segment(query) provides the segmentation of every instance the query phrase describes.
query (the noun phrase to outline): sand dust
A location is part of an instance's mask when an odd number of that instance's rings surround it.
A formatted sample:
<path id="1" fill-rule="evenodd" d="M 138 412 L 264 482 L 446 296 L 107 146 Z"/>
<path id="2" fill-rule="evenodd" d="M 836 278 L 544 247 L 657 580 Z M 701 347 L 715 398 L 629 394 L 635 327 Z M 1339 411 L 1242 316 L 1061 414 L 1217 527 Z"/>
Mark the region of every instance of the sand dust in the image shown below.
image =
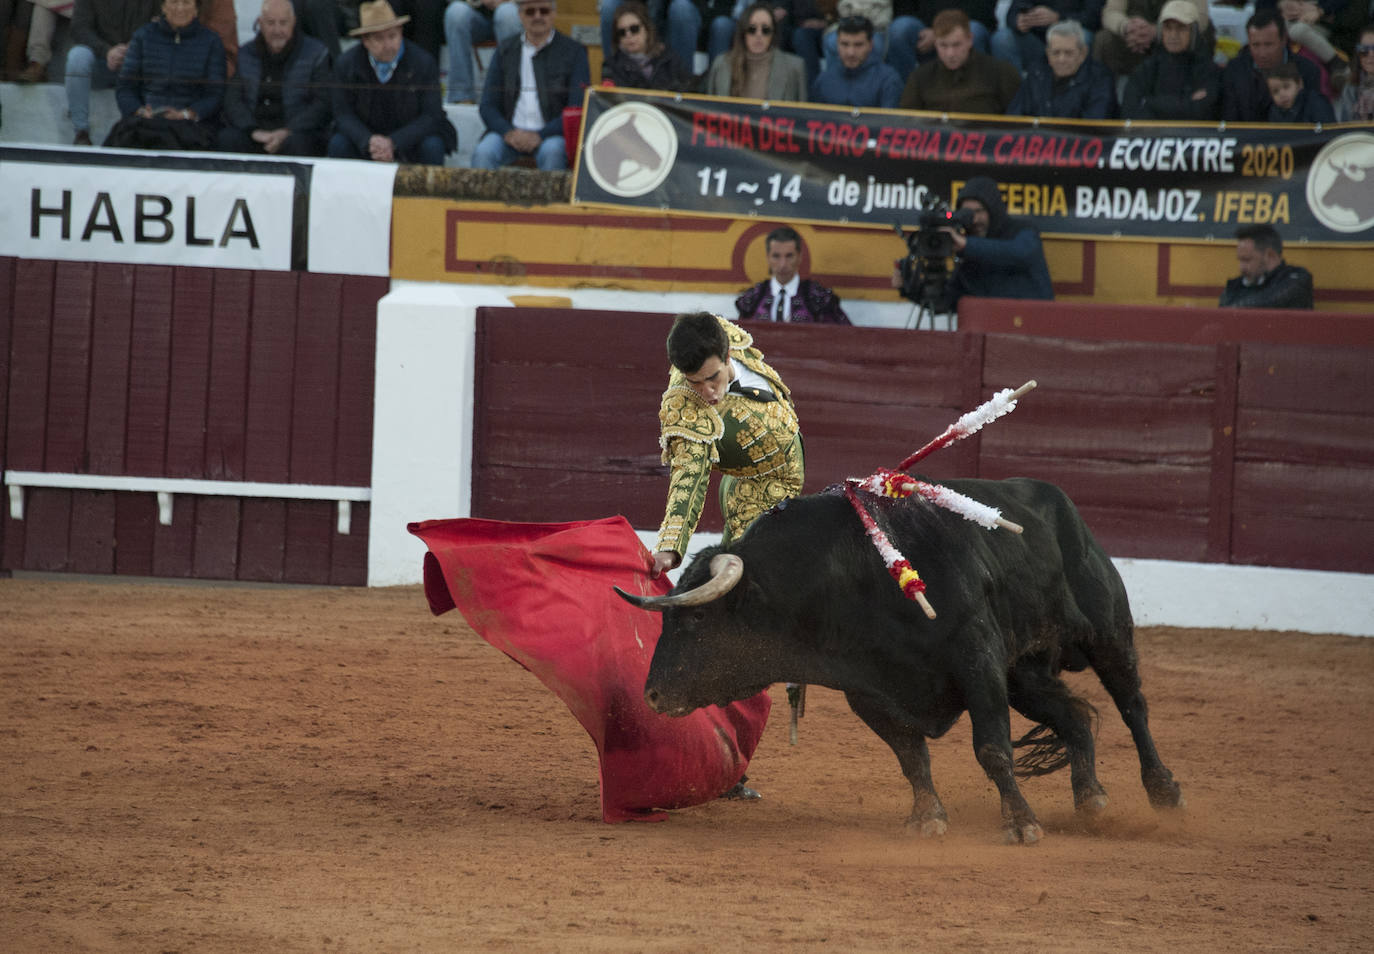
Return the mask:
<path id="1" fill-rule="evenodd" d="M 1033 848 L 1000 844 L 997 796 L 971 756 L 967 718 L 931 746 L 937 787 L 950 814 L 950 834 L 935 842 L 902 833 L 910 795 L 893 756 L 832 691 L 811 688 L 799 746 L 789 746 L 782 689 L 749 776 L 766 797 L 758 803 L 721 802 L 677 812 L 664 824 L 600 822 L 594 746 L 559 701 L 526 672 L 475 636 L 456 613 L 434 619 L 418 586 L 383 590 L 190 586 L 35 579 L 0 580 L 0 951 L 26 952 L 661 951 L 1259 952 L 1374 951 L 1374 640 L 1286 633 L 1145 629 L 1138 636 L 1155 737 L 1189 804 L 1181 819 L 1161 817 L 1148 807 L 1128 733 L 1091 675 L 1071 680 L 1102 712 L 1098 765 L 1112 804 L 1094 831 L 1075 821 L 1066 772 L 1023 784 L 1047 836 Z"/>

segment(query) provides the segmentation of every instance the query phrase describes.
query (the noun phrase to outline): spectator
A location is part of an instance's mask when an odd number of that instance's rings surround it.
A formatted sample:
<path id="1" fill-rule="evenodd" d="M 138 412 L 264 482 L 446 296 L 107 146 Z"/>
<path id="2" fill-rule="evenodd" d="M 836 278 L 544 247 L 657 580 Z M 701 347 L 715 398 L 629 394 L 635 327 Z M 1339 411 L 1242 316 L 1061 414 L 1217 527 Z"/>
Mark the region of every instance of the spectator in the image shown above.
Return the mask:
<path id="1" fill-rule="evenodd" d="M 1315 90 L 1320 88 L 1321 77 L 1319 68 L 1307 58 L 1298 56 L 1289 49 L 1283 21 L 1274 8 L 1264 8 L 1252 15 L 1247 23 L 1247 45 L 1227 63 L 1222 75 L 1222 119 L 1228 121 L 1266 122 L 1272 104 L 1264 72 L 1282 63 L 1291 61 L 1297 65 L 1305 86 Z"/>
<path id="2" fill-rule="evenodd" d="M 1197 121 L 1215 120 L 1218 116 L 1220 97 L 1220 71 L 1211 57 L 1201 52 L 1197 44 L 1197 7 L 1188 0 L 1169 0 L 1160 14 L 1159 47 L 1129 76 L 1122 99 L 1122 118 Z"/>
<path id="3" fill-rule="evenodd" d="M 811 85 L 810 92 L 812 102 L 859 107 L 895 108 L 900 100 L 902 84 L 895 71 L 876 54 L 873 42 L 873 25 L 866 17 L 847 17 L 840 21 L 837 30 L 837 64 L 826 68 Z"/>
<path id="4" fill-rule="evenodd" d="M 91 145 L 89 106 L 91 88 L 105 89 L 114 85 L 127 53 L 129 43 L 135 31 L 149 22 L 158 10 L 158 0 L 75 0 L 72 29 L 72 44 L 66 57 L 64 83 L 69 113 L 74 129 L 74 145 Z"/>
<path id="5" fill-rule="evenodd" d="M 838 57 L 838 25 L 846 19 L 862 18 L 869 21 L 872 32 L 870 39 L 878 60 L 885 60 L 887 49 L 887 32 L 892 20 L 892 0 L 838 0 L 837 7 L 838 18 L 829 25 L 823 36 L 822 45 L 827 66 L 833 65 Z M 814 77 L 808 76 L 808 82 L 814 82 Z"/>
<path id="6" fill-rule="evenodd" d="M 1113 119 L 1118 113 L 1114 77 L 1104 64 L 1088 58 L 1087 38 L 1081 26 L 1075 20 L 1061 20 L 1050 27 L 1047 33 L 1046 51 L 1038 63 L 1033 64 L 1008 109 L 1010 115 L 1035 116 L 1088 119 Z"/>
<path id="7" fill-rule="evenodd" d="M 225 50 L 218 35 L 198 21 L 198 0 L 162 0 L 162 15 L 134 32 L 116 82 L 116 100 L 122 116 L 105 141 L 107 147 L 194 150 L 212 149 L 226 82 Z"/>
<path id="8" fill-rule="evenodd" d="M 521 33 L 519 9 L 513 0 L 453 0 L 448 6 L 444 16 L 444 29 L 448 50 L 448 101 L 454 103 L 475 103 L 476 91 L 474 75 L 475 57 L 474 44 L 495 40 L 498 46 Z"/>
<path id="9" fill-rule="evenodd" d="M 326 48 L 331 66 L 336 62 L 341 54 L 341 12 L 339 6 L 332 0 L 291 0 L 296 20 L 296 30 L 303 35 L 312 37 L 321 43 Z"/>
<path id="10" fill-rule="evenodd" d="M 784 322 L 850 324 L 837 295 L 831 290 L 809 279 L 801 279 L 798 272 L 803 245 L 799 234 L 792 228 L 785 226 L 772 230 L 764 240 L 770 278 L 750 288 L 735 300 L 739 319 L 757 319 Z"/>
<path id="11" fill-rule="evenodd" d="M 1007 60 L 1024 73 L 1034 64 L 1039 63 L 1044 55 L 1047 29 L 1055 24 L 1067 20 L 1076 20 L 1086 33 L 1085 42 L 1091 45 L 1093 34 L 1101 27 L 1101 13 L 1105 0 L 1012 0 L 1006 14 L 1005 24 L 992 35 L 990 46 L 992 55 Z"/>
<path id="12" fill-rule="evenodd" d="M 936 17 L 945 10 L 958 10 L 966 15 L 973 46 L 982 53 L 989 53 L 991 33 L 996 29 L 996 0 L 893 0 L 893 20 L 889 27 L 887 60 L 905 84 L 918 63 L 927 63 L 935 57 L 937 34 L 934 28 Z"/>
<path id="13" fill-rule="evenodd" d="M 1324 5 L 1311 0 L 1278 0 L 1277 7 L 1290 40 L 1305 50 L 1328 71 L 1333 88 L 1342 90 L 1349 78 L 1350 72 L 1349 66 L 1331 42 L 1331 26 L 1334 11 L 1338 12 L 1348 4 L 1360 0 L 1328 0 Z"/>
<path id="14" fill-rule="evenodd" d="M 1269 122 L 1308 124 L 1335 122 L 1334 111 L 1328 101 L 1316 91 L 1304 87 L 1301 74 L 1294 62 L 1280 64 L 1264 72 L 1271 102 L 1268 118 Z"/>
<path id="15" fill-rule="evenodd" d="M 360 25 L 349 33 L 362 41 L 342 55 L 335 65 L 332 107 L 336 126 L 326 152 L 331 157 L 442 165 L 446 154 L 457 148 L 457 133 L 442 110 L 437 63 L 420 45 L 405 41 L 402 29 L 408 18 L 397 14 L 386 0 L 376 0 L 360 4 Z"/>
<path id="16" fill-rule="evenodd" d="M 220 151 L 295 156 L 319 156 L 324 154 L 330 120 L 328 89 L 331 71 L 326 46 L 297 29 L 296 13 L 290 0 L 263 0 L 258 22 L 259 33 L 251 43 L 240 49 L 239 72 L 227 89 L 223 111 L 225 124 L 217 136 Z"/>
<path id="17" fill-rule="evenodd" d="M 444 38 L 445 13 L 448 0 L 396 0 L 393 10 L 396 15 L 409 18 L 403 29 L 404 39 L 412 46 L 420 46 L 437 64 Z"/>
<path id="18" fill-rule="evenodd" d="M 752 3 L 737 22 L 731 49 L 716 58 L 707 73 L 705 91 L 708 95 L 761 99 L 806 102 L 805 66 L 797 55 L 784 52 L 779 46 L 774 13 L 766 3 Z"/>
<path id="19" fill-rule="evenodd" d="M 659 41 L 647 8 L 637 0 L 626 0 L 615 9 L 615 22 L 616 45 L 603 66 L 603 79 L 616 86 L 677 91 L 687 91 L 694 86 L 694 76 L 672 50 Z"/>
<path id="20" fill-rule="evenodd" d="M 823 45 L 828 29 L 838 20 L 835 0 L 794 0 L 791 28 L 782 27 L 784 36 L 791 41 L 791 51 L 801 57 L 805 66 L 808 90 L 820 73 Z"/>
<path id="21" fill-rule="evenodd" d="M 566 107 L 581 104 L 583 92 L 590 82 L 587 48 L 553 29 L 554 0 L 516 0 L 524 29 L 522 35 L 505 40 L 498 48 L 487 74 L 479 111 L 487 129 L 473 153 L 473 167 L 491 170 L 514 163 L 520 156 L 533 156 L 539 170 L 561 170 L 567 168 L 566 144 L 563 136 L 562 112 Z M 533 79 L 533 85 L 521 78 L 527 75 Z"/>
<path id="22" fill-rule="evenodd" d="M 960 191 L 956 207 L 973 212 L 973 223 L 967 234 L 949 226 L 942 229 L 952 235 L 956 263 L 939 300 L 934 303 L 933 310 L 938 313 L 954 311 L 963 296 L 1053 300 L 1053 288 L 1039 235 L 1034 226 L 1008 216 L 997 185 L 990 177 L 976 176 L 967 181 Z M 902 288 L 901 270 L 893 270 L 892 287 Z"/>
<path id="23" fill-rule="evenodd" d="M 1092 57 L 1103 62 L 1118 77 L 1128 76 L 1152 53 L 1158 48 L 1158 23 L 1166 0 L 1106 0 L 1101 17 L 1101 28 L 1094 37 L 1092 45 Z M 1213 55 L 1215 43 L 1215 30 L 1210 21 L 1206 0 L 1184 0 L 1194 4 L 1197 15 L 1198 39 L 1199 49 L 1209 57 Z"/>
<path id="24" fill-rule="evenodd" d="M 1336 108 L 1337 120 L 1344 122 L 1374 122 L 1374 22 L 1362 29 L 1354 50 L 1354 66 L 1351 79 L 1342 92 Z"/>
<path id="25" fill-rule="evenodd" d="M 1003 115 L 1014 98 L 1021 83 L 1020 73 L 1011 64 L 975 49 L 967 15 L 960 10 L 948 9 L 940 12 L 934 19 L 937 58 L 918 67 L 908 78 L 899 106 L 906 109 Z"/>
<path id="26" fill-rule="evenodd" d="M 649 0 L 646 9 L 649 22 L 655 25 L 655 33 L 666 37 L 666 45 L 690 73 L 694 73 L 694 61 L 704 15 L 707 23 L 713 23 L 716 16 L 726 19 L 726 37 L 734 25 L 728 14 L 736 0 L 722 0 L 714 13 L 707 3 L 698 4 L 690 0 Z M 616 24 L 619 18 L 618 9 L 622 0 L 598 0 L 603 53 L 616 49 Z"/>
<path id="27" fill-rule="evenodd" d="M 1237 246 L 1236 253 L 1241 275 L 1229 280 L 1219 300 L 1219 307 L 1313 309 L 1313 277 L 1306 268 L 1286 264 L 1282 256 L 1283 246 L 1281 237 L 1273 225 L 1261 224 L 1242 227 L 1236 232 Z"/>
<path id="28" fill-rule="evenodd" d="M 29 0 L 0 0 L 0 36 L 4 36 L 0 48 L 0 80 L 10 81 L 18 79 L 25 67 L 24 57 L 27 39 L 30 33 L 34 4 Z"/>
<path id="29" fill-rule="evenodd" d="M 73 7 L 62 0 L 36 0 L 30 5 L 31 15 L 25 51 L 26 66 L 13 77 L 13 81 L 23 85 L 47 82 L 47 67 L 52 58 L 52 49 L 59 16 L 70 19 Z"/>

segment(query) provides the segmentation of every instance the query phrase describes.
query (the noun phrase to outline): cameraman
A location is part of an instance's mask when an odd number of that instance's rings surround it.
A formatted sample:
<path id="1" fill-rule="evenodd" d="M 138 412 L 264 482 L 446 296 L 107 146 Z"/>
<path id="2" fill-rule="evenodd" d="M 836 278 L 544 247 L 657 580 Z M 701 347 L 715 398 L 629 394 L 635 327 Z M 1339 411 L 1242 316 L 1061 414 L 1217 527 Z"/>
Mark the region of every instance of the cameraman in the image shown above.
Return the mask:
<path id="1" fill-rule="evenodd" d="M 1031 224 L 1009 217 L 994 180 L 983 175 L 968 179 L 959 193 L 957 208 L 972 216 L 967 231 L 943 227 L 952 237 L 956 265 L 933 309 L 937 313 L 954 312 L 962 296 L 1052 300 L 1055 296 L 1038 231 Z M 893 287 L 903 287 L 900 272 L 894 272 Z"/>

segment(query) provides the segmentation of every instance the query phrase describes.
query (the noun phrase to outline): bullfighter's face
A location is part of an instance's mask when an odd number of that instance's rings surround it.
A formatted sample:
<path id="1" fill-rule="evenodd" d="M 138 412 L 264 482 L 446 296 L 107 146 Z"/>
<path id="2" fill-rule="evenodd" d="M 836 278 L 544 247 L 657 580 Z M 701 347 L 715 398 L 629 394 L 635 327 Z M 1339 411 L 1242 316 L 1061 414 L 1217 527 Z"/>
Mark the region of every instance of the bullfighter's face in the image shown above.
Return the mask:
<path id="1" fill-rule="evenodd" d="M 684 375 L 691 389 L 708 403 L 713 405 L 719 402 L 725 394 L 733 377 L 733 368 L 728 357 L 724 360 L 714 355 L 707 358 L 696 372 Z"/>

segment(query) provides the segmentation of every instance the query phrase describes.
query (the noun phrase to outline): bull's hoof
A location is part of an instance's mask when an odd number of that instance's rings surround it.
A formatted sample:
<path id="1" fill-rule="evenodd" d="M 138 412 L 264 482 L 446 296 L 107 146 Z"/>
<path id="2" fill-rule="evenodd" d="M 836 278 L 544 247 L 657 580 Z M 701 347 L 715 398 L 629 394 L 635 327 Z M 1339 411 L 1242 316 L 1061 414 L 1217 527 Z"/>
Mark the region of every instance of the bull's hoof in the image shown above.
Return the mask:
<path id="1" fill-rule="evenodd" d="M 1106 793 L 1097 792 L 1077 801 L 1075 807 L 1077 812 L 1087 817 L 1095 817 L 1104 813 L 1109 803 Z"/>
<path id="2" fill-rule="evenodd" d="M 936 838 L 944 836 L 947 832 L 948 828 L 947 820 L 942 817 L 931 817 L 919 818 L 911 817 L 906 823 L 906 828 L 908 833 L 924 838 Z"/>
<path id="3" fill-rule="evenodd" d="M 1185 801 L 1180 788 L 1176 782 L 1170 780 L 1165 782 L 1147 786 L 1147 792 L 1151 806 L 1158 810 L 1176 809 L 1181 811 L 1185 806 Z"/>
<path id="4" fill-rule="evenodd" d="M 1007 844 L 1021 844 L 1030 845 L 1039 842 L 1043 836 L 1043 830 L 1037 822 L 1032 821 L 1027 823 L 1010 825 L 1004 829 L 1004 839 Z"/>

